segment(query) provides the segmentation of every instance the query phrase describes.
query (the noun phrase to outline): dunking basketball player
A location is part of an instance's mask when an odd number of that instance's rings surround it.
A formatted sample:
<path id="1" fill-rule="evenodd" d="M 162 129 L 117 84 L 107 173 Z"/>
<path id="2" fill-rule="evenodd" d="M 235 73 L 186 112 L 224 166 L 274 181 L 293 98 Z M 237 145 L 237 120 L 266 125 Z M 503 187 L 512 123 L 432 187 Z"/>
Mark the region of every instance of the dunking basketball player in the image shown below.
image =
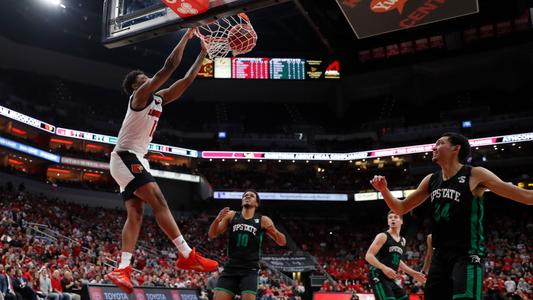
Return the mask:
<path id="1" fill-rule="evenodd" d="M 127 111 L 119 133 L 117 143 L 111 155 L 110 164 L 110 171 L 112 176 L 118 184 L 127 210 L 127 218 L 122 231 L 122 243 L 120 264 L 114 271 L 108 274 L 109 279 L 128 294 L 134 291 L 130 278 L 131 268 L 130 263 L 141 227 L 144 209 L 144 203 L 148 203 L 152 209 L 158 225 L 177 247 L 179 251 L 179 258 L 175 265 L 180 268 L 206 272 L 211 272 L 218 268 L 217 262 L 204 258 L 188 245 L 184 239 L 169 209 L 165 198 L 150 172 L 148 161 L 144 158 L 162 112 L 162 107 L 178 99 L 194 80 L 200 68 L 206 53 L 204 48 L 184 77 L 173 83 L 170 87 L 159 90 L 162 85 L 167 81 L 180 63 L 186 44 L 193 35 L 193 30 L 189 29 L 166 60 L 164 66 L 151 78 L 141 71 L 133 71 L 128 74 L 123 83 L 124 91 L 130 95 Z"/>
<path id="2" fill-rule="evenodd" d="M 254 190 L 246 190 L 242 197 L 242 208 L 241 212 L 230 211 L 228 207 L 222 209 L 209 228 L 209 238 L 213 239 L 225 232 L 229 227 L 228 250 L 229 260 L 224 269 L 217 282 L 214 294 L 214 300 L 232 300 L 236 294 L 240 293 L 243 300 L 255 300 L 258 286 L 258 276 L 261 247 L 264 232 L 280 246 L 286 245 L 286 239 L 285 235 L 278 231 L 270 218 L 255 212 L 259 206 L 260 200 L 258 193 Z"/>
<path id="3" fill-rule="evenodd" d="M 400 300 L 409 298 L 401 287 L 394 282 L 399 276 L 397 272 L 400 269 L 414 278 L 418 281 L 424 284 L 426 280 L 425 275 L 410 268 L 401 259 L 405 249 L 406 239 L 400 236 L 401 227 L 403 223 L 403 217 L 391 211 L 387 215 L 389 230 L 378 234 L 369 248 L 365 256 L 366 261 L 371 265 L 369 278 L 373 289 L 375 298 L 379 300 L 396 299 Z"/>
<path id="4" fill-rule="evenodd" d="M 482 258 L 485 253 L 483 226 L 484 205 L 483 194 L 488 189 L 500 196 L 528 205 L 533 205 L 533 190 L 525 190 L 505 182 L 488 170 L 482 167 L 474 167 L 462 164 L 470 154 L 470 144 L 464 136 L 456 133 L 445 133 L 438 139 L 433 147 L 433 161 L 440 166 L 440 170 L 432 174 L 427 175 L 421 182 L 417 189 L 404 200 L 399 200 L 393 196 L 387 187 L 387 182 L 384 176 L 376 176 L 370 181 L 374 188 L 382 194 L 387 204 L 392 210 L 401 215 L 410 211 L 429 198 L 431 199 L 432 239 L 434 250 L 425 290 L 425 298 L 429 300 L 438 299 L 481 299 L 482 281 Z"/>

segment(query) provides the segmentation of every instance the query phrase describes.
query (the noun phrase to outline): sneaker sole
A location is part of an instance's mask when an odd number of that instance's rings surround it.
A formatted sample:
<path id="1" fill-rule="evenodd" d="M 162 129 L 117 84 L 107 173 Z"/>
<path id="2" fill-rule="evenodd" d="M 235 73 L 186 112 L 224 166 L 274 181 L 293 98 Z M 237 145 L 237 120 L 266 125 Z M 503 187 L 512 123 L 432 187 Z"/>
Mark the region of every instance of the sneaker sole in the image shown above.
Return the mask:
<path id="1" fill-rule="evenodd" d="M 177 268 L 187 270 L 191 270 L 199 272 L 203 272 L 205 273 L 217 271 L 219 266 L 213 267 L 212 269 L 202 268 L 202 269 L 194 267 L 188 266 L 184 266 L 176 265 Z"/>
<path id="2" fill-rule="evenodd" d="M 125 284 L 121 281 L 112 276 L 107 275 L 109 276 L 108 277 L 115 285 L 128 294 L 130 294 L 134 292 L 133 286 L 132 286 Z"/>

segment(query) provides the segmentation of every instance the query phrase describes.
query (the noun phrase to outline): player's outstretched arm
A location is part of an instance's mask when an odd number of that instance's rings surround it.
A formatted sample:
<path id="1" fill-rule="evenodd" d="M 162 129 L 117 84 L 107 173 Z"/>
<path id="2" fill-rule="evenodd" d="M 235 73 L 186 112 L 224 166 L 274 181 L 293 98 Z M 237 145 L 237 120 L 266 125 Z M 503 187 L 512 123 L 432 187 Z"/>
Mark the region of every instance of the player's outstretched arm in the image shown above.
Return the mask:
<path id="1" fill-rule="evenodd" d="M 235 215 L 235 211 L 229 210 L 229 208 L 228 207 L 224 207 L 219 213 L 213 222 L 210 226 L 208 233 L 208 238 L 213 239 L 217 237 L 221 234 L 225 232 L 228 228 L 231 221 Z"/>
<path id="2" fill-rule="evenodd" d="M 134 101 L 136 106 L 143 106 L 153 93 L 161 87 L 170 77 L 179 65 L 181 61 L 185 47 L 190 39 L 194 36 L 194 29 L 192 28 L 187 30 L 187 31 L 168 57 L 167 58 L 163 66 L 153 77 L 149 79 L 140 86 L 134 95 Z"/>
<path id="3" fill-rule="evenodd" d="M 266 231 L 267 235 L 273 239 L 279 246 L 285 246 L 286 244 L 286 239 L 285 235 L 278 230 L 275 226 L 273 222 L 270 218 L 266 216 L 262 216 L 261 220 L 261 224 L 262 228 Z"/>
<path id="4" fill-rule="evenodd" d="M 426 280 L 426 276 L 422 273 L 414 270 L 408 266 L 402 261 L 400 261 L 400 263 L 399 268 L 406 273 L 412 277 L 417 281 L 423 284 L 425 284 Z"/>
<path id="5" fill-rule="evenodd" d="M 397 214 L 402 215 L 410 211 L 418 206 L 422 203 L 428 198 L 429 194 L 429 181 L 431 177 L 431 174 L 425 177 L 421 182 L 415 191 L 403 200 L 400 200 L 393 196 L 387 186 L 387 182 L 385 177 L 383 176 L 376 175 L 370 182 L 374 188 L 382 194 L 385 201 L 389 208 Z"/>
<path id="6" fill-rule="evenodd" d="M 202 50 L 191 67 L 189 69 L 185 76 L 181 79 L 172 84 L 169 88 L 161 90 L 157 94 L 163 98 L 163 105 L 168 104 L 178 99 L 192 83 L 196 77 L 202 65 L 202 63 L 207 53 L 203 47 Z"/>
<path id="7" fill-rule="evenodd" d="M 475 186 L 478 187 L 484 187 L 489 189 L 498 195 L 515 201 L 521 203 L 528 205 L 533 205 L 533 190 L 527 190 L 516 186 L 510 183 L 504 182 L 496 175 L 489 170 L 485 168 L 481 167 L 473 167 L 472 170 L 472 178 L 476 181 Z"/>
<path id="8" fill-rule="evenodd" d="M 365 260 L 370 264 L 376 268 L 380 270 L 388 277 L 392 279 L 396 279 L 399 275 L 394 270 L 381 263 L 376 257 L 376 255 L 387 240 L 387 236 L 383 233 L 379 233 L 375 238 L 368 250 L 365 256 Z"/>

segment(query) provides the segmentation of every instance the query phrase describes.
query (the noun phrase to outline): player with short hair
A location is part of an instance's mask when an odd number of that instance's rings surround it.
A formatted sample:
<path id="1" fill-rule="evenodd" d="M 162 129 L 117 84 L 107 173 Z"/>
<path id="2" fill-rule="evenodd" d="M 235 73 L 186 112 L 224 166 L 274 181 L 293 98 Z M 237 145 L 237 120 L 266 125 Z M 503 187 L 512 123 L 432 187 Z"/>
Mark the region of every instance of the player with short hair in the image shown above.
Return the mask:
<path id="1" fill-rule="evenodd" d="M 177 247 L 179 251 L 179 258 L 175 265 L 180 268 L 206 272 L 215 271 L 218 267 L 218 262 L 203 257 L 187 245 L 170 211 L 166 200 L 150 171 L 148 160 L 144 158 L 155 131 L 164 106 L 178 99 L 194 80 L 206 55 L 206 51 L 203 45 L 200 53 L 184 77 L 176 81 L 167 88 L 160 89 L 167 81 L 180 63 L 186 44 L 193 36 L 194 29 L 189 29 L 166 60 L 164 65 L 153 77 L 149 77 L 143 72 L 139 70 L 133 71 L 126 75 L 123 84 L 124 91 L 129 95 L 128 108 L 118 136 L 117 144 L 111 154 L 110 165 L 110 173 L 118 184 L 127 210 L 127 218 L 122 231 L 122 243 L 120 264 L 115 270 L 108 274 L 109 279 L 127 293 L 133 292 L 133 286 L 130 280 L 130 275 L 132 271 L 130 264 L 132 256 L 141 228 L 145 203 L 150 205 L 158 225 Z"/>
<path id="2" fill-rule="evenodd" d="M 505 182 L 486 168 L 469 166 L 464 164 L 470 153 L 470 145 L 468 139 L 459 133 L 445 133 L 438 139 L 433 147 L 433 156 L 432 160 L 440 166 L 440 170 L 427 176 L 422 180 L 417 189 L 403 200 L 399 200 L 392 195 L 387 186 L 387 182 L 385 176 L 374 176 L 371 182 L 374 188 L 382 194 L 387 205 L 398 214 L 402 215 L 412 210 L 429 198 L 431 202 L 432 238 L 432 244 L 434 250 L 425 290 L 425 299 L 481 299 L 482 287 L 482 258 L 485 254 L 483 225 L 484 207 L 483 193 L 488 189 L 500 196 L 528 205 L 533 205 L 533 190 L 526 190 Z"/>
<path id="3" fill-rule="evenodd" d="M 242 198 L 242 210 L 239 212 L 233 211 L 226 207 L 222 209 L 209 228 L 209 238 L 213 239 L 225 232 L 229 229 L 228 244 L 228 254 L 229 260 L 225 266 L 223 271 L 218 279 L 214 293 L 214 300 L 232 300 L 236 294 L 241 294 L 241 300 L 256 300 L 258 281 L 259 262 L 261 254 L 261 246 L 264 232 L 278 244 L 283 247 L 286 243 L 286 239 L 285 235 L 277 230 L 272 220 L 268 217 L 260 214 L 256 212 L 260 202 L 259 194 L 254 190 L 251 189 L 244 192 Z"/>
<path id="4" fill-rule="evenodd" d="M 386 231 L 378 234 L 367 251 L 365 258 L 370 265 L 370 273 L 369 280 L 374 292 L 374 295 L 377 300 L 398 299 L 407 299 L 408 296 L 401 287 L 396 284 L 395 280 L 399 278 L 398 270 L 400 269 L 422 283 L 426 281 L 425 275 L 412 269 L 403 262 L 402 259 L 406 244 L 406 239 L 400 236 L 401 227 L 403 224 L 403 217 L 389 210 L 387 218 L 389 229 Z"/>

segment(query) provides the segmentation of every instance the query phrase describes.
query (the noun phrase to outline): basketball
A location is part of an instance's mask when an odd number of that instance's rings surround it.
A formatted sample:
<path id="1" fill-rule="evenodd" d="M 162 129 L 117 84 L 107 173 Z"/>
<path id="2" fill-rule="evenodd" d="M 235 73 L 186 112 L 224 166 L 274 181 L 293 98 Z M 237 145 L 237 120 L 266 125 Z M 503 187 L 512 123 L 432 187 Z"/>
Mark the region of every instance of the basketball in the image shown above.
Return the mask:
<path id="1" fill-rule="evenodd" d="M 237 24 L 230 29 L 228 33 L 228 43 L 233 54 L 233 55 L 237 55 L 246 53 L 250 51 L 255 47 L 257 39 L 257 34 L 249 24 Z"/>

